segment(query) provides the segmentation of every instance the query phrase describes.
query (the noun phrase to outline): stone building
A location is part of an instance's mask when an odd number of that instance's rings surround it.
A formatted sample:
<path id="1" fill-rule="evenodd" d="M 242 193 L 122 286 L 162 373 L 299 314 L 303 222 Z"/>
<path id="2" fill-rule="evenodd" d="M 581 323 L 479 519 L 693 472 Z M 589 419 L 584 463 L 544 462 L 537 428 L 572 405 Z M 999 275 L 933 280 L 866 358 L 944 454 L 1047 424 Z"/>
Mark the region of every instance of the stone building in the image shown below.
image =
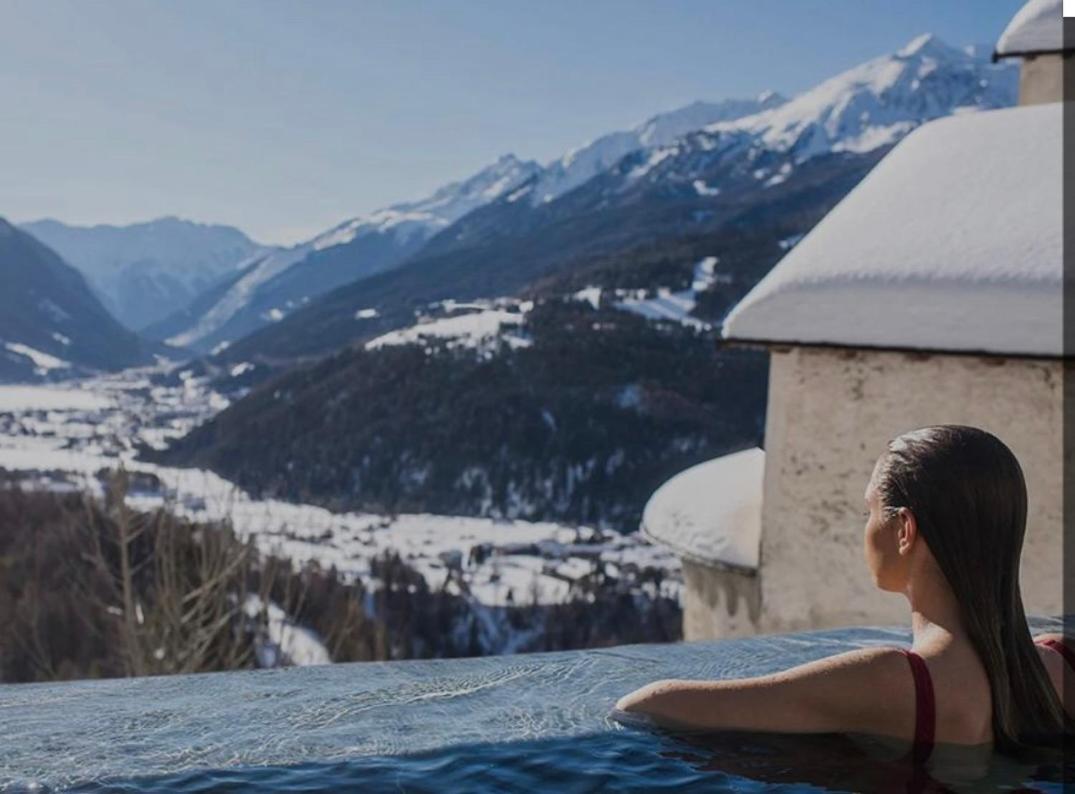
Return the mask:
<path id="1" fill-rule="evenodd" d="M 651 539 L 674 550 L 681 560 L 685 584 L 683 626 L 686 639 L 723 636 L 740 636 L 754 634 L 760 617 L 761 599 L 760 580 L 757 574 L 761 533 L 762 489 L 765 455 L 761 449 L 755 448 L 738 452 L 697 465 L 680 473 L 661 486 L 648 501 L 642 519 L 642 531 Z"/>
<path id="2" fill-rule="evenodd" d="M 1062 103 L 1042 101 L 1048 92 L 1032 73 L 1021 81 L 1021 107 L 959 115 L 932 122 L 911 133 L 731 311 L 722 329 L 727 344 L 764 346 L 771 354 L 763 465 L 734 475 L 731 488 L 716 481 L 736 462 L 731 457 L 708 463 L 709 484 L 696 482 L 694 492 L 740 499 L 761 493 L 759 516 L 735 519 L 727 504 L 710 503 L 707 533 L 690 529 L 665 505 L 676 479 L 656 493 L 644 520 L 644 531 L 681 552 L 686 580 L 685 637 L 691 639 L 860 624 L 898 623 L 907 620 L 906 599 L 876 590 L 863 560 L 863 493 L 875 462 L 890 438 L 914 427 L 945 423 L 971 424 L 994 432 L 1012 448 L 1024 468 L 1031 504 L 1020 580 L 1028 613 L 1055 614 L 1062 612 L 1063 339 L 1062 334 Z M 722 549 L 756 542 L 753 565 L 731 565 Z M 1023 9 L 1000 41 L 1016 45 Z M 1059 29 L 1058 1 L 1053 23 Z"/>

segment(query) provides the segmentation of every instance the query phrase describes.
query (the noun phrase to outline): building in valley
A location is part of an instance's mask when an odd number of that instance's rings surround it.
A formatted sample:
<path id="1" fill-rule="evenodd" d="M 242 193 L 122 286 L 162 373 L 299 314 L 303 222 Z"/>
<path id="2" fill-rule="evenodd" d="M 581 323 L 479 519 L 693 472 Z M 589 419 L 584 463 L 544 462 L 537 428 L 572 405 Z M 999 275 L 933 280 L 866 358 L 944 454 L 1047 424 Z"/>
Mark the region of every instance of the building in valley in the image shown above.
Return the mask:
<path id="1" fill-rule="evenodd" d="M 642 523 L 648 535 L 675 548 L 683 559 L 687 586 L 684 634 L 689 639 L 907 620 L 904 598 L 876 590 L 863 560 L 863 493 L 876 460 L 892 437 L 919 426 L 948 423 L 976 425 L 995 433 L 1013 449 L 1025 471 L 1030 503 L 1021 579 L 1026 609 L 1035 614 L 1062 612 L 1063 403 L 1062 106 L 1043 58 L 1071 61 L 1042 31 L 1041 6 L 1052 6 L 1052 27 L 1060 31 L 1060 4 L 1031 1 L 1006 30 L 997 53 L 1025 57 L 1020 107 L 962 114 L 928 123 L 910 134 L 731 311 L 722 330 L 727 344 L 763 346 L 771 353 L 764 453 L 751 453 L 750 464 L 733 456 L 709 462 L 674 479 L 655 494 Z M 697 507 L 689 519 L 668 506 L 678 486 L 680 503 Z M 744 507 L 760 495 L 760 506 L 752 513 Z"/>

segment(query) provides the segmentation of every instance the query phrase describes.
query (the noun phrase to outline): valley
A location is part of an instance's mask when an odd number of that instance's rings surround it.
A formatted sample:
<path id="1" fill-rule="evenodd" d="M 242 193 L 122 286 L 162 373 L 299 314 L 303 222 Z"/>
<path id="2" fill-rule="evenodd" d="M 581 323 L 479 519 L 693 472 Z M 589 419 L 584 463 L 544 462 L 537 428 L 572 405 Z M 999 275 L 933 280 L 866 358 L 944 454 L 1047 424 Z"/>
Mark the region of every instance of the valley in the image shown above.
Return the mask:
<path id="1" fill-rule="evenodd" d="M 627 534 L 585 525 L 415 513 L 332 512 L 320 506 L 253 497 L 232 482 L 208 470 L 157 465 L 140 459 L 142 452 L 163 447 L 229 405 L 230 400 L 207 382 L 172 364 L 46 386 L 0 386 L 0 471 L 5 481 L 36 490 L 104 495 L 110 473 L 122 467 L 130 481 L 126 502 L 133 510 L 150 511 L 161 508 L 193 522 L 224 521 L 242 538 L 252 540 L 263 554 L 337 571 L 343 582 L 357 581 L 376 591 L 378 561 L 393 554 L 422 577 L 429 590 L 461 598 L 481 627 L 480 640 L 485 653 L 519 651 L 542 637 L 540 627 L 533 623 L 516 630 L 506 616 L 508 606 L 555 607 L 585 596 L 597 586 L 645 604 L 660 599 L 678 603 L 681 582 L 674 554 L 646 542 L 638 533 Z"/>

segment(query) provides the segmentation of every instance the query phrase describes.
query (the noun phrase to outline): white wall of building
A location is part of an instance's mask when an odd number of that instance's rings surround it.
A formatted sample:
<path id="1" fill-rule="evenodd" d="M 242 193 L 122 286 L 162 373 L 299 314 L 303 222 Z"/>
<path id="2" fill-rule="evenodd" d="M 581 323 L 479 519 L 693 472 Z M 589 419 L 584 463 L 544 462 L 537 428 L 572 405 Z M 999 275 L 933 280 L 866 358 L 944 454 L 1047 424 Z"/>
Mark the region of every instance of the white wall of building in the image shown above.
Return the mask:
<path id="1" fill-rule="evenodd" d="M 1062 612 L 1062 366 L 1060 361 L 824 348 L 795 347 L 772 353 L 766 435 L 766 459 L 760 563 L 760 632 L 773 632 L 858 624 L 904 623 L 910 614 L 904 597 L 876 591 L 863 560 L 864 490 L 875 462 L 890 438 L 914 427 L 946 423 L 970 424 L 993 432 L 1013 449 L 1025 472 L 1029 493 L 1029 515 L 1021 578 L 1027 613 L 1056 614 Z"/>

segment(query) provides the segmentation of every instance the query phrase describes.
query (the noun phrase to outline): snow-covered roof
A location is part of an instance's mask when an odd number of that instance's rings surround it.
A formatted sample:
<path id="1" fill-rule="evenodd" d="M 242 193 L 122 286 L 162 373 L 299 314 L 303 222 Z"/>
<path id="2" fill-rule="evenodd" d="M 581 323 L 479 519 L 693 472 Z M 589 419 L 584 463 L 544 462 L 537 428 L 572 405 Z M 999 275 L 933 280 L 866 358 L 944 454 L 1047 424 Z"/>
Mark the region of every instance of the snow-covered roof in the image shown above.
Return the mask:
<path id="1" fill-rule="evenodd" d="M 642 530 L 649 538 L 672 549 L 681 556 L 709 564 L 718 563 L 742 568 L 757 569 L 759 560 L 764 452 L 757 447 L 717 458 L 694 466 L 676 475 L 657 489 L 648 502 L 643 513 Z"/>
<path id="2" fill-rule="evenodd" d="M 900 142 L 729 314 L 722 329 L 725 338 L 750 341 L 1053 356 L 1062 354 L 1062 209 L 1061 154 L 1062 102 L 951 116 L 925 125 Z"/>
<path id="3" fill-rule="evenodd" d="M 1015 15 L 999 38 L 995 48 L 995 57 L 1003 57 L 1063 51 L 1067 49 L 1064 44 L 1062 6 L 1061 0 L 1029 0 Z"/>

